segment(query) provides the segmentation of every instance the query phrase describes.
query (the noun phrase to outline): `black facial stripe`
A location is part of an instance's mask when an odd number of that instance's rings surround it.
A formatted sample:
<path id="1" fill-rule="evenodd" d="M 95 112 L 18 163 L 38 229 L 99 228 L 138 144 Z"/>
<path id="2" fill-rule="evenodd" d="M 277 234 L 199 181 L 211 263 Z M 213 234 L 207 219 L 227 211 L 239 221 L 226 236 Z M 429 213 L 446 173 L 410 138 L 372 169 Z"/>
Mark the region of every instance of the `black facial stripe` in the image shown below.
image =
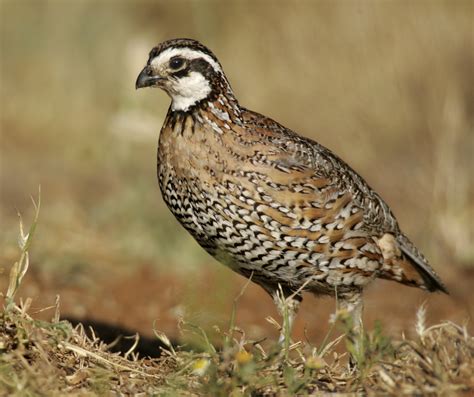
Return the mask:
<path id="1" fill-rule="evenodd" d="M 190 70 L 189 66 L 186 67 L 178 71 L 171 74 L 173 76 L 177 78 L 180 78 L 185 77 L 189 74 L 189 70 Z"/>
<path id="2" fill-rule="evenodd" d="M 212 77 L 215 76 L 215 72 L 213 68 L 207 61 L 202 58 L 197 58 L 189 61 L 188 60 L 188 64 L 185 68 L 170 74 L 176 78 L 180 78 L 188 76 L 191 71 L 197 72 L 201 74 L 209 80 L 212 80 Z"/>
<path id="3" fill-rule="evenodd" d="M 189 68 L 191 71 L 195 71 L 200 73 L 204 76 L 209 79 L 215 74 L 215 72 L 213 68 L 207 61 L 202 58 L 198 58 L 191 60 L 189 63 Z"/>

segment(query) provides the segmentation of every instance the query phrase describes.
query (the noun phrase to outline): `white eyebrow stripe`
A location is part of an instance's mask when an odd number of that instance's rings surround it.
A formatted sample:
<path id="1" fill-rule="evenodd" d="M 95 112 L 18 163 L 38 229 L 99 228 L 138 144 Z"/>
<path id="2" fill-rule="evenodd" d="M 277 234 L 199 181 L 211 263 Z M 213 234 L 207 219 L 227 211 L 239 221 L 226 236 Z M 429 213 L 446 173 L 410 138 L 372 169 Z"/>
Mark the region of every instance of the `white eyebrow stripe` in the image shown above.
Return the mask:
<path id="1" fill-rule="evenodd" d="M 188 48 L 169 48 L 161 53 L 150 62 L 153 67 L 157 67 L 166 63 L 168 63 L 171 58 L 178 55 L 183 57 L 187 59 L 193 59 L 202 58 L 211 65 L 216 72 L 222 73 L 222 70 L 219 64 L 209 55 L 197 50 L 193 50 Z"/>

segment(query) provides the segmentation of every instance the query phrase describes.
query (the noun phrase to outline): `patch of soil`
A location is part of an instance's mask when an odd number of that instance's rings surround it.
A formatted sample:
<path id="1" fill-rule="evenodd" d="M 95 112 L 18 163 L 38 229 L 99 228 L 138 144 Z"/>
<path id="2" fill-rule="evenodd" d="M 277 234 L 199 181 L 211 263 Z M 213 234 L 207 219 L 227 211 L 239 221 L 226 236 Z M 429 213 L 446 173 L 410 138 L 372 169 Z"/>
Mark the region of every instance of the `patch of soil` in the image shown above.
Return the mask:
<path id="1" fill-rule="evenodd" d="M 144 339 L 144 351 L 153 352 L 153 339 L 153 325 L 173 340 L 179 340 L 178 318 L 184 314 L 184 318 L 209 330 L 215 324 L 225 328 L 230 318 L 233 301 L 247 281 L 231 271 L 224 273 L 217 268 L 218 264 L 207 266 L 203 272 L 187 279 L 172 272 L 165 273 L 145 265 L 135 269 L 82 269 L 77 275 L 65 277 L 36 271 L 33 263 L 18 293 L 18 298 L 33 298 L 31 311 L 34 317 L 50 320 L 54 313 L 54 307 L 47 310 L 42 309 L 54 305 L 56 296 L 60 294 L 60 310 L 62 318 L 70 318 L 74 322 L 83 321 L 95 326 L 99 335 L 106 335 L 105 339 L 110 342 L 114 339 L 113 335 L 140 333 Z M 376 320 L 380 320 L 386 333 L 398 336 L 402 331 L 410 333 L 414 331 L 417 308 L 426 300 L 428 311 L 428 324 L 448 320 L 462 324 L 473 315 L 473 274 L 456 269 L 445 280 L 451 295 L 429 293 L 390 282 L 378 280 L 366 291 L 365 298 L 364 325 L 371 328 Z M 238 302 L 237 311 L 237 324 L 251 337 L 277 339 L 278 331 L 264 319 L 269 316 L 279 320 L 273 301 L 260 287 L 250 284 Z M 319 298 L 306 294 L 295 324 L 293 335 L 295 340 L 307 339 L 314 344 L 320 343 L 329 329 L 328 318 L 335 308 L 335 301 L 331 298 Z M 0 275 L 0 289 L 5 292 L 8 280 L 8 271 Z M 131 345 L 120 345 L 122 350 Z"/>

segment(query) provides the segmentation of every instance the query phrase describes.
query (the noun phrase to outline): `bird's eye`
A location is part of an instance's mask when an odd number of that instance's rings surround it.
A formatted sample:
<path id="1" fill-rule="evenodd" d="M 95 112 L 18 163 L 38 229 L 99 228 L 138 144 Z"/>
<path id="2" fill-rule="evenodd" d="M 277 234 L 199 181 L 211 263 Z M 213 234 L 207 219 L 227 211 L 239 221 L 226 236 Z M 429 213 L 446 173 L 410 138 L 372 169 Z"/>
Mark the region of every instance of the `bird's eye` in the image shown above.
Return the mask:
<path id="1" fill-rule="evenodd" d="M 171 69 L 178 69 L 183 66 L 184 62 L 184 59 L 180 57 L 175 57 L 170 60 L 169 65 Z"/>

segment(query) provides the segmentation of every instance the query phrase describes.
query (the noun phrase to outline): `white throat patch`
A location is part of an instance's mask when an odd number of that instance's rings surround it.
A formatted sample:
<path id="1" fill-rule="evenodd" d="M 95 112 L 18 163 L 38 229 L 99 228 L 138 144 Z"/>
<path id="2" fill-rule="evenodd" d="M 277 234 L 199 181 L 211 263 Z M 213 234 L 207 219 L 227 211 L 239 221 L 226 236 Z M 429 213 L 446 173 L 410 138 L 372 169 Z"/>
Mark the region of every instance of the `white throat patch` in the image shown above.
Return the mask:
<path id="1" fill-rule="evenodd" d="M 189 73 L 189 75 L 179 79 L 173 83 L 173 91 L 169 93 L 172 99 L 171 107 L 173 111 L 186 111 L 196 103 L 205 98 L 211 93 L 211 87 L 207 79 L 200 73 L 194 71 Z"/>

